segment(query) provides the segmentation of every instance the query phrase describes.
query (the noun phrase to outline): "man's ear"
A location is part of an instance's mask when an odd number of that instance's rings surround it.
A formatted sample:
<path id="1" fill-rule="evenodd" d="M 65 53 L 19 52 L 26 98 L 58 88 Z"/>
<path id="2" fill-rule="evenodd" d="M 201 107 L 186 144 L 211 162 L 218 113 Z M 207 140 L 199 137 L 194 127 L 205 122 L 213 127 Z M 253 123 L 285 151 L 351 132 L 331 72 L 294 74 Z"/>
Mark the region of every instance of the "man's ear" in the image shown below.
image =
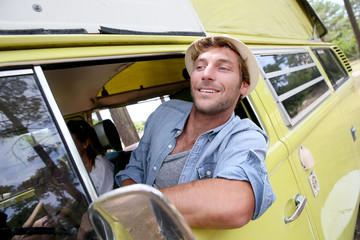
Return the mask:
<path id="1" fill-rule="evenodd" d="M 248 85 L 250 84 L 244 81 L 242 81 L 240 90 L 240 94 L 243 95 L 247 95 L 249 88 L 250 85 Z"/>

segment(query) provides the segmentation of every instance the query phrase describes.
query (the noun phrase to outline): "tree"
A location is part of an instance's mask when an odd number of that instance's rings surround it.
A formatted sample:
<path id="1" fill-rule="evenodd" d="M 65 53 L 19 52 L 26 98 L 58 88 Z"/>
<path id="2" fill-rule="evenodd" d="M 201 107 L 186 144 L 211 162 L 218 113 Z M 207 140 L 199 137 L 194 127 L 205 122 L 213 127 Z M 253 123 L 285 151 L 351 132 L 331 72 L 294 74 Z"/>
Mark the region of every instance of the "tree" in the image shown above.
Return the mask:
<path id="1" fill-rule="evenodd" d="M 329 0 L 309 0 L 309 2 L 322 20 L 328 30 L 328 34 L 322 39 L 327 42 L 331 42 L 341 48 L 344 53 L 350 58 L 358 58 L 359 54 L 356 40 L 349 19 L 347 18 L 345 9 L 342 4 L 335 3 Z M 354 11 L 355 18 L 357 18 L 359 24 L 360 16 L 360 0 L 350 0 L 350 2 Z"/>
<path id="2" fill-rule="evenodd" d="M 359 27 L 352 9 L 352 7 L 349 0 L 344 0 L 344 5 L 348 14 L 349 19 L 355 36 L 357 43 L 358 49 L 359 55 L 360 53 L 360 32 Z"/>
<path id="3" fill-rule="evenodd" d="M 137 142 L 139 142 L 140 139 L 138 135 L 135 127 L 127 110 L 125 106 L 120 108 L 116 108 L 110 109 L 111 116 L 118 131 L 122 141 L 125 146 L 128 146 Z"/>
<path id="4" fill-rule="evenodd" d="M 327 1 L 315 0 L 309 0 L 309 2 L 320 17 L 323 22 L 328 30 L 328 32 L 324 39 L 326 41 L 331 41 L 337 38 L 341 34 L 341 30 L 345 27 L 346 28 L 348 24 L 345 17 L 344 16 L 344 8 L 339 4 L 332 2 L 328 0 Z"/>

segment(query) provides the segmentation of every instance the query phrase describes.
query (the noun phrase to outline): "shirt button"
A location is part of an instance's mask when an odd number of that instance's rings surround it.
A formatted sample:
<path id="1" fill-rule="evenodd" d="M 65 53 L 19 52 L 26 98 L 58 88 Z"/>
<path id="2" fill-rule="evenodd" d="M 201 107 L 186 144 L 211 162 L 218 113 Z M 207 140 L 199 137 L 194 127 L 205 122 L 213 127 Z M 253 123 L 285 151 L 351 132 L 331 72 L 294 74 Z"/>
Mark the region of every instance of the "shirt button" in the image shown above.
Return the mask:
<path id="1" fill-rule="evenodd" d="M 168 148 L 171 149 L 172 147 L 171 143 L 169 146 L 168 144 Z"/>
<path id="2" fill-rule="evenodd" d="M 182 132 L 180 131 L 179 129 L 177 132 L 178 134 Z"/>
<path id="3" fill-rule="evenodd" d="M 157 169 L 157 167 L 153 167 L 153 170 L 156 171 Z"/>
<path id="4" fill-rule="evenodd" d="M 210 176 L 211 175 L 211 171 L 208 170 L 206 173 L 207 176 Z"/>

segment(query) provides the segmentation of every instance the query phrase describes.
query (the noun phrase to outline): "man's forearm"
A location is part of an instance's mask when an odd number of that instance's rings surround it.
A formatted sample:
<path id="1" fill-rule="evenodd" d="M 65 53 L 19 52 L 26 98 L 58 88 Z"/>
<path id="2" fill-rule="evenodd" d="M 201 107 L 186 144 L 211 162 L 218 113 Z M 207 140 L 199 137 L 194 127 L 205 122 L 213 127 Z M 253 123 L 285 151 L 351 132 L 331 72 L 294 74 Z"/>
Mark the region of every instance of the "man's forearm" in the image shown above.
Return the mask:
<path id="1" fill-rule="evenodd" d="M 255 198 L 250 184 L 245 181 L 241 181 L 215 178 L 217 179 L 211 179 L 196 181 L 168 188 L 160 189 L 160 190 L 175 206 L 185 218 L 191 227 L 210 228 L 237 228 L 242 226 L 249 222 L 253 216 L 255 205 Z"/>
<path id="2" fill-rule="evenodd" d="M 129 185 L 135 184 L 137 183 L 133 180 L 131 179 L 127 179 L 121 182 L 121 187 Z"/>

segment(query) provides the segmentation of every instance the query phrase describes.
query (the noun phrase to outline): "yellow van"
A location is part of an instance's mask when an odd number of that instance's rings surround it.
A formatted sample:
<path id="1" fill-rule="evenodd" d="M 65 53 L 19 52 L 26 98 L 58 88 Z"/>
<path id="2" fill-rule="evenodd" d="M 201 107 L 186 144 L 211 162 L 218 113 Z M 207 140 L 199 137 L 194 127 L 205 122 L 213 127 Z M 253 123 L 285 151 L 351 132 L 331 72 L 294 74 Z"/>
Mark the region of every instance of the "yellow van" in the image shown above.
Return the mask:
<path id="1" fill-rule="evenodd" d="M 360 175 L 360 145 L 356 130 L 360 128 L 360 93 L 349 62 L 339 48 L 319 40 L 326 32 L 326 28 L 306 0 L 244 0 L 219 2 L 215 0 L 169 1 L 63 1 L 59 4 L 43 0 L 37 2 L 1 0 L 0 5 L 0 145 L 1 151 L 0 164 L 0 233 L 3 239 L 12 239 L 52 237 L 58 239 L 76 239 L 85 225 L 84 214 L 89 212 L 93 230 L 84 239 L 337 239 L 353 239 L 359 203 Z M 235 112 L 242 118 L 249 118 L 266 131 L 270 139 L 266 163 L 270 182 L 278 198 L 263 216 L 239 229 L 223 230 L 190 228 L 179 213 L 155 188 L 141 185 L 117 188 L 99 197 L 67 127 L 66 120 L 80 117 L 91 122 L 98 121 L 97 126 L 104 127 L 106 119 L 111 119 L 118 131 L 103 131 L 102 136 L 112 136 L 106 144 L 109 149 L 107 154 L 118 170 L 124 168 L 139 137 L 132 120 L 140 114 L 146 121 L 147 112 L 168 99 L 179 98 L 191 101 L 188 91 L 189 77 L 185 74 L 184 53 L 188 45 L 199 37 L 226 33 L 247 43 L 255 55 L 261 68 L 260 80 L 255 90 L 239 104 Z M 121 138 L 121 147 L 113 145 L 111 139 L 115 135 Z M 56 224 L 45 226 L 51 218 Z"/>

